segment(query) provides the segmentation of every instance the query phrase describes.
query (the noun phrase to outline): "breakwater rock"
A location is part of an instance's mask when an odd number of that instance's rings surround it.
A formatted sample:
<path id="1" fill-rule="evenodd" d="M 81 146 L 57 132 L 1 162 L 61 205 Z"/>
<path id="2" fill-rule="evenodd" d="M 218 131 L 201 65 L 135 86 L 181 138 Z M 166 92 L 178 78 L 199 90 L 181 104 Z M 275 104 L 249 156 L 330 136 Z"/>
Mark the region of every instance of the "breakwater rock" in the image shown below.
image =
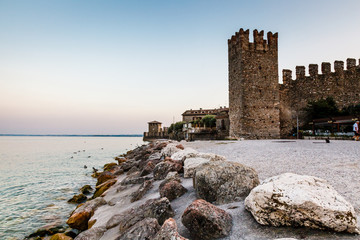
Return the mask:
<path id="1" fill-rule="evenodd" d="M 282 189 L 285 198 L 293 191 L 306 185 L 306 181 L 281 181 L 283 185 L 290 184 L 286 188 L 277 183 L 278 177 L 260 183 L 256 170 L 241 164 L 228 161 L 225 157 L 210 153 L 203 153 L 189 147 L 189 143 L 182 143 L 167 141 L 158 141 L 141 146 L 115 158 L 116 162 L 105 165 L 102 173 L 97 171 L 98 184 L 92 197 L 75 209 L 67 221 L 68 225 L 74 229 L 78 229 L 77 236 L 71 235 L 76 240 L 90 239 L 95 240 L 155 239 L 193 240 L 200 239 L 222 239 L 226 240 L 245 239 L 273 239 L 288 238 L 301 239 L 305 237 L 309 239 L 329 239 L 335 236 L 339 239 L 357 239 L 358 236 L 349 233 L 338 236 L 335 231 L 345 231 L 356 234 L 356 216 L 350 204 L 344 202 L 340 195 L 328 193 L 334 197 L 333 201 L 343 203 L 345 207 L 341 215 L 337 214 L 318 215 L 312 220 L 303 220 L 303 226 L 289 217 L 297 217 L 301 213 L 308 216 L 319 210 L 319 208 L 311 208 L 308 215 L 299 206 L 291 205 L 295 200 L 289 200 L 286 204 L 292 208 L 286 208 L 278 203 L 284 199 L 276 197 L 275 191 Z M 303 187 L 301 196 L 305 203 L 311 200 L 312 193 L 309 187 Z M 314 230 L 309 223 L 315 223 L 326 231 Z M 319 180 L 315 179 L 314 185 L 324 184 Z M 324 225 L 318 223 L 323 220 L 332 224 Z M 273 220 L 280 215 L 280 224 Z M 331 190 L 331 186 L 326 185 L 326 188 Z M 263 226 L 264 222 L 271 226 Z M 266 198 L 271 193 L 273 197 Z M 340 221 L 347 222 L 345 225 Z M 295 212 L 296 208 L 300 213 Z"/>

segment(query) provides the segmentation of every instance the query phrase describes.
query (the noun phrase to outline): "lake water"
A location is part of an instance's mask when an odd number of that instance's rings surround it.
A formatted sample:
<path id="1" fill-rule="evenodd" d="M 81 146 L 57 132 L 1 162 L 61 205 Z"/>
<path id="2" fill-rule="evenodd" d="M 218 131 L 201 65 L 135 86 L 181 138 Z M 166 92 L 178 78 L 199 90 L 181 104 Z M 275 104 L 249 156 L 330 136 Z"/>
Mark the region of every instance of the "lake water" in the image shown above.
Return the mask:
<path id="1" fill-rule="evenodd" d="M 67 203 L 72 196 L 79 193 L 79 188 L 86 184 L 95 185 L 96 179 L 91 177 L 93 167 L 101 170 L 103 165 L 110 162 L 114 162 L 114 157 L 144 143 L 141 137 L 40 137 L 0 136 L 0 239 L 20 239 L 47 224 L 57 221 L 65 222 L 76 205 Z"/>

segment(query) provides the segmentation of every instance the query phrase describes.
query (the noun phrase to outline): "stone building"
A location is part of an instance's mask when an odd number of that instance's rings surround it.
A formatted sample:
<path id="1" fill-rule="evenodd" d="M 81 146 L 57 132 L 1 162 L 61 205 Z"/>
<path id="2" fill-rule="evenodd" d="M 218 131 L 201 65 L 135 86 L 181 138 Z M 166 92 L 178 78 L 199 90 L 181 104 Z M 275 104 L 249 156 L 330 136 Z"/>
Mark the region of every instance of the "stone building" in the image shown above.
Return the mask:
<path id="1" fill-rule="evenodd" d="M 148 122 L 148 132 L 144 132 L 144 140 L 158 139 L 167 138 L 168 138 L 168 128 L 166 127 L 163 128 L 161 127 L 162 123 L 157 121 L 150 121 L 152 122 Z"/>
<path id="2" fill-rule="evenodd" d="M 280 132 L 279 88 L 278 75 L 278 34 L 267 33 L 267 41 L 263 39 L 264 31 L 259 32 L 255 29 L 253 33 L 254 38 L 254 42 L 249 42 L 249 30 L 240 29 L 237 33 L 228 40 L 229 78 L 229 107 L 230 129 L 230 136 L 237 138 L 243 137 L 248 138 L 280 138 Z"/>
<path id="3" fill-rule="evenodd" d="M 182 121 L 186 122 L 187 123 L 197 120 L 201 120 L 204 116 L 209 115 L 216 115 L 216 113 L 220 110 L 224 108 L 220 107 L 219 109 L 203 109 L 201 108 L 197 110 L 191 110 L 193 109 L 187 110 L 182 114 Z"/>
<path id="4" fill-rule="evenodd" d="M 349 58 L 346 62 L 346 70 L 344 70 L 344 61 L 334 61 L 334 72 L 331 71 L 331 64 L 327 62 L 321 64 L 321 74 L 318 73 L 318 64 L 309 64 L 309 75 L 305 76 L 305 66 L 296 66 L 296 79 L 292 79 L 292 72 L 288 69 L 283 70 L 283 83 L 279 84 L 278 73 L 278 34 L 267 33 L 267 40 L 263 39 L 264 32 L 253 31 L 254 42 L 249 42 L 249 31 L 241 29 L 228 40 L 229 78 L 229 107 L 230 137 L 261 138 L 271 138 L 288 137 L 296 125 L 297 117 L 301 125 L 306 122 L 304 109 L 309 101 L 319 100 L 323 98 L 332 97 L 340 108 L 359 103 L 360 84 L 360 66 L 356 64 L 356 59 Z"/>
<path id="5" fill-rule="evenodd" d="M 223 107 L 212 109 L 203 109 L 201 108 L 197 110 L 187 110 L 182 114 L 183 118 L 183 122 L 185 122 L 184 129 L 185 135 L 185 139 L 192 140 L 207 140 L 224 139 L 229 136 L 230 123 L 229 118 L 229 108 Z M 216 129 L 210 129 L 203 127 L 196 126 L 191 122 L 198 120 L 200 120 L 207 115 L 214 115 L 216 120 Z"/>

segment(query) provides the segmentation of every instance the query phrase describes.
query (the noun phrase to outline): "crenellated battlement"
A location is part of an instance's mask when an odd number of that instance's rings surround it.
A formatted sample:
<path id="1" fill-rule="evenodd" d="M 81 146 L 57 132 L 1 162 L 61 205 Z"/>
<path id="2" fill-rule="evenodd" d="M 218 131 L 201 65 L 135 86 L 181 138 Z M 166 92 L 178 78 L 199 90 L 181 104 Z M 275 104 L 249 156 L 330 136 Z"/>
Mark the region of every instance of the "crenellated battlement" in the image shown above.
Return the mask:
<path id="1" fill-rule="evenodd" d="M 360 61 L 350 57 L 345 61 L 334 61 L 333 65 L 329 62 L 322 62 L 319 70 L 319 64 L 310 64 L 306 66 L 295 66 L 295 80 L 290 69 L 283 69 L 282 74 L 283 83 L 279 85 L 278 68 L 278 33 L 267 32 L 267 40 L 264 39 L 264 31 L 253 30 L 253 43 L 249 39 L 250 30 L 241 29 L 228 39 L 229 79 L 229 102 L 230 136 L 238 138 L 242 137 L 249 138 L 274 138 L 290 136 L 297 125 L 297 118 L 300 125 L 307 124 L 305 108 L 309 102 L 332 97 L 339 108 L 345 107 L 359 103 L 360 95 Z"/>
<path id="2" fill-rule="evenodd" d="M 344 67 L 344 61 L 334 61 L 334 71 L 331 70 L 331 63 L 327 62 L 323 62 L 321 65 L 321 75 L 318 71 L 319 66 L 316 64 L 309 64 L 308 71 L 309 75 L 305 76 L 305 66 L 296 66 L 296 78 L 292 80 L 292 71 L 287 69 L 283 69 L 283 84 L 280 84 L 281 134 L 283 136 L 287 136 L 296 125 L 296 121 L 294 119 L 298 116 L 301 125 L 306 123 L 306 114 L 303 109 L 307 106 L 308 102 L 331 97 L 334 99 L 339 108 L 357 104 L 360 98 L 360 91 L 358 87 L 360 83 L 360 59 L 357 66 L 355 58 L 348 58 L 346 61 L 346 70 Z"/>
<path id="3" fill-rule="evenodd" d="M 278 33 L 273 34 L 272 32 L 268 32 L 267 34 L 267 38 L 265 41 L 264 36 L 264 31 L 262 30 L 259 32 L 256 28 L 253 32 L 253 42 L 250 42 L 249 37 L 249 30 L 248 28 L 245 32 L 243 28 L 241 28 L 238 33 L 237 31 L 229 40 L 228 38 L 228 44 L 229 48 L 239 48 L 243 50 L 255 50 L 260 51 L 277 50 L 278 40 Z"/>
<path id="4" fill-rule="evenodd" d="M 344 68 L 344 61 L 340 61 L 338 60 L 334 61 L 334 72 L 331 71 L 331 63 L 327 62 L 323 62 L 321 65 L 321 75 L 318 71 L 319 66 L 316 64 L 309 64 L 308 72 L 308 76 L 305 75 L 306 70 L 305 66 L 296 66 L 296 78 L 292 80 L 292 71 L 288 69 L 283 69 L 283 84 L 290 84 L 294 82 L 294 80 L 303 80 L 326 79 L 328 75 L 332 75 L 337 76 L 339 80 L 346 75 L 357 74 L 356 69 L 360 69 L 360 58 L 358 66 L 356 63 L 356 59 L 352 58 L 348 58 L 346 61 L 346 71 Z"/>

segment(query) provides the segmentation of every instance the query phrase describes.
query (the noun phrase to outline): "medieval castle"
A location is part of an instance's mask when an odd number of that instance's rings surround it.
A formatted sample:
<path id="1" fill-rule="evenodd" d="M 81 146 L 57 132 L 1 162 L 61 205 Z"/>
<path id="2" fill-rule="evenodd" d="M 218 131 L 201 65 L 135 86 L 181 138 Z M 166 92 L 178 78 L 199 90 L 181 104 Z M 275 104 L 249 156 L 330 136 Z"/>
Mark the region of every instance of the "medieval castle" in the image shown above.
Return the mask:
<path id="1" fill-rule="evenodd" d="M 332 97 L 340 108 L 359 103 L 360 65 L 356 65 L 356 59 L 347 59 L 345 71 L 343 61 L 335 61 L 334 66 L 335 72 L 331 72 L 331 64 L 326 62 L 321 64 L 322 75 L 318 73 L 318 64 L 309 64 L 309 76 L 305 76 L 305 66 L 296 66 L 296 79 L 292 80 L 292 71 L 286 69 L 282 70 L 283 78 L 283 83 L 279 84 L 278 73 L 278 34 L 267 33 L 267 40 L 263 39 L 264 31 L 253 30 L 254 43 L 249 41 L 249 31 L 241 29 L 228 40 L 229 82 L 229 102 L 230 136 L 237 138 L 241 137 L 250 138 L 274 138 L 287 137 L 296 126 L 297 117 L 302 125 L 305 121 L 304 109 L 308 102 L 328 97 Z"/>

